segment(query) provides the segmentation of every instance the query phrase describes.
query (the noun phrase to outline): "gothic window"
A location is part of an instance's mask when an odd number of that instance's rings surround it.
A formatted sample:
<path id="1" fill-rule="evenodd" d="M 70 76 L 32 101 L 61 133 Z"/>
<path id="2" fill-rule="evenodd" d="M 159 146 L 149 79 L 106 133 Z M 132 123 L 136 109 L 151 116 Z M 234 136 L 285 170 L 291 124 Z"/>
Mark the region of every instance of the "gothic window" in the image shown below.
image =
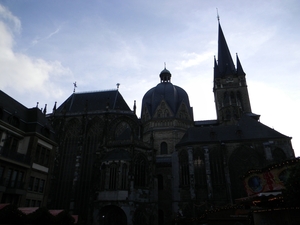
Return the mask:
<path id="1" fill-rule="evenodd" d="M 234 150 L 234 151 L 230 157 L 228 166 L 229 166 L 230 179 L 231 183 L 231 191 L 233 199 L 243 197 L 245 194 L 245 190 L 243 184 L 240 179 L 248 170 L 253 169 L 258 169 L 263 167 L 263 159 L 261 155 L 256 151 L 248 146 L 242 146 L 238 148 Z"/>
<path id="2" fill-rule="evenodd" d="M 187 152 L 186 151 L 182 151 L 179 156 L 180 176 L 180 183 L 182 186 L 186 186 L 190 185 L 189 169 L 188 156 Z"/>
<path id="3" fill-rule="evenodd" d="M 215 185 L 221 185 L 225 184 L 225 178 L 223 166 L 222 156 L 220 151 L 216 150 L 210 152 L 210 163 L 212 178 L 212 183 Z"/>
<path id="4" fill-rule="evenodd" d="M 127 188 L 128 171 L 128 167 L 127 164 L 123 164 L 122 169 L 122 178 L 121 185 L 121 189 L 126 190 Z"/>
<path id="5" fill-rule="evenodd" d="M 230 94 L 230 98 L 231 104 L 236 104 L 236 100 L 235 95 L 232 91 Z"/>
<path id="6" fill-rule="evenodd" d="M 169 111 L 166 109 L 165 108 L 164 115 L 165 117 L 169 117 Z"/>
<path id="7" fill-rule="evenodd" d="M 237 101 L 239 105 L 242 109 L 243 111 L 244 105 L 243 107 L 243 102 L 242 97 L 240 91 L 237 91 L 236 95 L 237 97 Z"/>
<path id="8" fill-rule="evenodd" d="M 227 108 L 226 113 L 226 120 L 230 120 L 231 114 L 229 110 Z"/>
<path id="9" fill-rule="evenodd" d="M 195 179 L 195 183 L 197 187 L 204 186 L 206 186 L 206 179 L 205 164 L 204 157 L 203 153 L 198 153 L 194 154 L 194 169 Z"/>
<path id="10" fill-rule="evenodd" d="M 147 166 L 147 162 L 145 158 L 141 156 L 140 156 L 136 158 L 134 164 L 134 183 L 135 187 L 145 187 L 147 184 L 147 169 L 146 169 L 148 165 Z"/>
<path id="11" fill-rule="evenodd" d="M 128 123 L 124 122 L 119 123 L 115 130 L 115 139 L 118 140 L 130 140 L 131 138 L 131 128 Z"/>
<path id="12" fill-rule="evenodd" d="M 160 110 L 158 110 L 157 115 L 158 118 L 162 117 L 162 111 Z"/>
<path id="13" fill-rule="evenodd" d="M 162 156 L 164 154 L 168 154 L 168 147 L 166 142 L 162 142 L 160 148 Z"/>
<path id="14" fill-rule="evenodd" d="M 163 175 L 159 174 L 157 175 L 158 183 L 158 190 L 163 190 L 164 188 L 164 184 L 162 183 L 164 183 L 163 179 Z"/>
<path id="15" fill-rule="evenodd" d="M 104 190 L 105 189 L 106 175 L 106 165 L 103 163 L 100 168 L 100 190 Z"/>
<path id="16" fill-rule="evenodd" d="M 111 190 L 115 190 L 117 187 L 117 165 L 118 164 L 114 163 L 110 165 L 109 170 L 110 171 L 109 176 L 109 189 Z"/>
<path id="17" fill-rule="evenodd" d="M 224 105 L 228 105 L 229 103 L 229 96 L 227 90 L 224 94 L 224 95 L 223 99 Z"/>

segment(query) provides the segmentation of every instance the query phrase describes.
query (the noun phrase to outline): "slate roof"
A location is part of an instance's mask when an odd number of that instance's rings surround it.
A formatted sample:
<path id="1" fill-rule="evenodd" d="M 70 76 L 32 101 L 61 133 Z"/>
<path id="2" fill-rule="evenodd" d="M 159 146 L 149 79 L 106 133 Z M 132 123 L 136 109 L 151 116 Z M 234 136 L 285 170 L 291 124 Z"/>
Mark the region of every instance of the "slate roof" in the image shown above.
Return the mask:
<path id="1" fill-rule="evenodd" d="M 219 29 L 218 34 L 219 32 L 218 41 L 218 63 L 215 57 L 214 60 L 214 78 L 220 78 L 228 76 L 226 75 L 231 75 L 244 76 L 246 75 L 243 69 L 238 56 L 237 54 L 236 57 L 237 66 L 236 70 L 232 59 L 231 54 L 229 49 L 223 32 L 220 23 L 219 24 Z"/>
<path id="2" fill-rule="evenodd" d="M 251 140 L 275 139 L 284 138 L 290 138 L 263 124 L 259 122 L 253 118 L 248 116 L 245 113 L 241 118 L 236 125 L 221 125 L 208 127 L 208 126 L 199 127 L 195 127 L 189 128 L 181 140 L 177 145 L 178 146 L 190 144 L 213 143 L 216 142 L 237 142 Z"/>
<path id="3" fill-rule="evenodd" d="M 221 26 L 219 22 L 219 28 L 218 47 L 218 66 L 220 71 L 222 75 L 233 74 L 235 74 L 235 68 L 230 52 L 224 35 Z"/>
<path id="4" fill-rule="evenodd" d="M 78 113 L 86 111 L 90 112 L 95 111 L 102 111 L 108 109 L 127 111 L 132 111 L 127 104 L 118 90 L 110 90 L 108 91 L 87 92 L 83 93 L 74 93 L 61 105 L 60 105 L 56 111 L 56 114 L 63 113 L 64 110 L 69 113 Z"/>
<path id="5" fill-rule="evenodd" d="M 29 109 L 8 95 L 0 90 L 0 119 L 8 123 L 11 123 L 12 125 L 25 132 L 36 132 L 45 135 L 44 130 L 46 128 L 53 134 L 46 135 L 54 140 L 53 135 L 54 132 L 46 117 L 40 109 L 35 107 Z M 13 116 L 17 121 L 13 122 L 10 121 Z"/>
<path id="6" fill-rule="evenodd" d="M 166 100 L 165 101 L 168 105 L 172 111 L 173 115 L 176 115 L 179 108 L 183 101 L 186 105 L 188 109 L 190 109 L 190 105 L 188 96 L 184 89 L 172 84 L 171 82 L 161 82 L 155 87 L 149 90 L 144 96 L 142 101 L 142 105 L 143 107 L 147 107 L 151 117 L 155 114 L 157 108 L 160 104 L 162 100 Z M 192 113 L 193 112 L 189 111 L 190 116 L 192 117 Z"/>

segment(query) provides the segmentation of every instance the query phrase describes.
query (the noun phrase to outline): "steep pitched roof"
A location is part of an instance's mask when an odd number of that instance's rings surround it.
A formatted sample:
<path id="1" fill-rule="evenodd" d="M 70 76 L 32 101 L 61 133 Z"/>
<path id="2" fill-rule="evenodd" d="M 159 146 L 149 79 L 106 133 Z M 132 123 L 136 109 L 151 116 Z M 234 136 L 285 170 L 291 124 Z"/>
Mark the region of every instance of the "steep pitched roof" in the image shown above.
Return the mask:
<path id="1" fill-rule="evenodd" d="M 129 107 L 118 90 L 111 90 L 109 91 L 100 91 L 94 92 L 78 93 L 74 93 L 61 105 L 57 108 L 56 113 L 63 113 L 63 111 L 70 113 L 76 113 L 97 111 L 101 111 L 109 109 L 127 111 L 131 111 Z"/>
<path id="2" fill-rule="evenodd" d="M 243 115 L 239 121 L 237 125 L 223 125 L 207 127 L 208 126 L 202 127 L 193 127 L 188 129 L 186 133 L 178 144 L 178 146 L 189 144 L 194 144 L 224 142 L 231 142 L 253 140 L 273 139 L 286 138 L 290 138 L 286 136 L 269 127 L 246 115 Z"/>
<path id="3" fill-rule="evenodd" d="M 218 46 L 218 66 L 221 73 L 223 75 L 235 74 L 235 68 L 230 52 L 224 35 L 221 26 L 219 22 L 219 27 Z"/>
<path id="4" fill-rule="evenodd" d="M 242 66 L 239 59 L 238 54 L 236 54 L 237 68 L 237 75 L 240 76 L 245 76 L 246 75 L 244 71 L 243 70 Z"/>

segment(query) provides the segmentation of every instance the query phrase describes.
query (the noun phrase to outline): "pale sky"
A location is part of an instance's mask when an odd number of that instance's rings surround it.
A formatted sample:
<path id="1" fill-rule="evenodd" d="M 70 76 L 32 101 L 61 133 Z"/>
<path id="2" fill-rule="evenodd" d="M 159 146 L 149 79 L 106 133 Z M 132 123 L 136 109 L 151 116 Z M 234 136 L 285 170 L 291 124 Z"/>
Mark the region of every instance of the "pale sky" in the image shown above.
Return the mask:
<path id="1" fill-rule="evenodd" d="M 59 106 L 73 91 L 73 82 L 77 82 L 76 92 L 83 92 L 116 89 L 116 84 L 121 83 L 119 91 L 132 109 L 134 100 L 137 100 L 137 114 L 139 118 L 142 98 L 145 93 L 160 82 L 159 74 L 164 68 L 164 61 L 172 74 L 171 83 L 185 89 L 189 96 L 195 120 L 216 119 L 213 91 L 213 59 L 217 52 L 218 28 L 216 7 L 219 13 L 222 28 L 234 61 L 237 52 L 246 75 L 253 113 L 261 115 L 261 122 L 283 134 L 291 137 L 296 156 L 300 156 L 300 123 L 298 119 L 300 106 L 300 0 L 270 0 L 266 1 L 256 0 L 247 1 L 225 0 L 172 0 L 168 1 L 160 0 L 143 1 L 139 0 L 86 0 L 0 0 L 0 89 L 27 107 L 35 107 L 38 101 L 41 109 L 46 104 L 50 113 L 56 100 Z"/>

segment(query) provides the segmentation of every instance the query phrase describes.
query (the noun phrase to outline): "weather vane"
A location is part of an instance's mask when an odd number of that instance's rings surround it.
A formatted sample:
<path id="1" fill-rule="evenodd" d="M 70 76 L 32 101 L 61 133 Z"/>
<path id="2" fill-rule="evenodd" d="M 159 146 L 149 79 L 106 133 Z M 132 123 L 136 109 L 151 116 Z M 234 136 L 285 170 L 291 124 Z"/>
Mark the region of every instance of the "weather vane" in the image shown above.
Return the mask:
<path id="1" fill-rule="evenodd" d="M 75 90 L 77 87 L 76 81 L 73 83 L 74 87 L 73 93 L 75 93 Z"/>
<path id="2" fill-rule="evenodd" d="M 217 13 L 217 17 L 218 23 L 220 20 L 220 18 L 218 12 L 218 8 L 216 8 Z"/>

